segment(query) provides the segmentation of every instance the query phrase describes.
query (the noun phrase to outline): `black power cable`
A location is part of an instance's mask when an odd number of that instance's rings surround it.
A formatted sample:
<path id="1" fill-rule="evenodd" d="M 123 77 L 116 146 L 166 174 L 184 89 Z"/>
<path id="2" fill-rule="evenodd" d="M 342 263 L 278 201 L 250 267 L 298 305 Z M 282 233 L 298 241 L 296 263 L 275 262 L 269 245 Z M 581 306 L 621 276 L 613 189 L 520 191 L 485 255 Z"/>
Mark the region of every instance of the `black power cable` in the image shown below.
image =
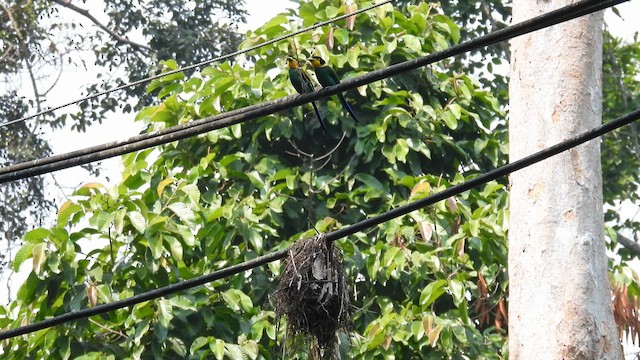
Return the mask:
<path id="1" fill-rule="evenodd" d="M 384 0 L 382 2 L 357 10 L 352 13 L 342 15 L 293 32 L 261 43 L 245 49 L 236 51 L 222 56 L 195 64 L 142 79 L 123 85 L 86 96 L 39 112 L 34 114 L 0 124 L 0 128 L 24 121 L 80 102 L 88 100 L 120 90 L 130 87 L 140 85 L 150 81 L 181 72 L 194 69 L 211 63 L 228 59 L 289 38 L 303 33 L 361 13 L 394 1 L 392 0 Z"/>
<path id="2" fill-rule="evenodd" d="M 403 62 L 356 77 L 343 80 L 340 84 L 311 93 L 290 96 L 235 110 L 158 131 L 154 133 L 139 135 L 126 140 L 108 143 L 80 150 L 16 164 L 0 168 L 0 184 L 105 159 L 183 139 L 278 112 L 316 100 L 428 65 L 444 59 L 528 33 L 624 2 L 629 0 L 583 0 L 550 12 L 446 49 L 424 57 Z"/>
<path id="3" fill-rule="evenodd" d="M 326 234 L 326 241 L 335 241 L 430 205 L 475 187 L 497 179 L 570 149 L 640 119 L 640 109 L 632 112 L 586 132 L 528 156 L 483 174 L 473 179 L 424 198 Z M 133 296 L 129 298 L 68 313 L 6 331 L 0 333 L 0 340 L 26 334 L 72 321 L 134 305 L 139 303 L 168 295 L 226 277 L 284 258 L 288 252 L 287 248 L 235 265 L 220 269 L 208 274 Z"/>

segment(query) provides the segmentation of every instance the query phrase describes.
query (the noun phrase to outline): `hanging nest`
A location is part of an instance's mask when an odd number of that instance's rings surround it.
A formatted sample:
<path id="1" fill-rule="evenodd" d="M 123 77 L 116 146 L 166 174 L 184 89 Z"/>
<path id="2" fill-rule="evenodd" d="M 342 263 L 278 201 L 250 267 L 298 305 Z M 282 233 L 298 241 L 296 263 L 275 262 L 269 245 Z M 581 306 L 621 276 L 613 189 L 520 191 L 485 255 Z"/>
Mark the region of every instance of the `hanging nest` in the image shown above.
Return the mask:
<path id="1" fill-rule="evenodd" d="M 350 328 L 351 308 L 346 279 L 342 263 L 342 254 L 331 242 L 327 242 L 324 233 L 317 236 L 299 241 L 292 245 L 285 260 L 285 268 L 282 274 L 277 288 L 272 297 L 278 322 L 282 316 L 286 314 L 287 326 L 284 345 L 286 350 L 286 344 L 298 344 L 307 340 L 309 344 L 311 358 L 320 359 L 335 359 L 339 358 L 337 331 L 342 330 L 346 331 Z"/>

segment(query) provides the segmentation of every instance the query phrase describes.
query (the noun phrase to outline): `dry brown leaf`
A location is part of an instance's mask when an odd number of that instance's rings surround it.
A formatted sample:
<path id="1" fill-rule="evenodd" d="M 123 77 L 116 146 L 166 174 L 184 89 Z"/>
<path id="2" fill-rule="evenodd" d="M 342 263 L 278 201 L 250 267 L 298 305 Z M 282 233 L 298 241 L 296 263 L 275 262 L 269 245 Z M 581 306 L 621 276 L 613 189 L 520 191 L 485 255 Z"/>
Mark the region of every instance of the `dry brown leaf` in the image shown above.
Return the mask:
<path id="1" fill-rule="evenodd" d="M 334 31 L 333 27 L 330 27 L 329 31 L 327 36 L 326 45 L 329 50 L 332 50 L 334 46 Z"/>
<path id="2" fill-rule="evenodd" d="M 356 15 L 346 18 L 345 22 L 346 24 L 346 28 L 350 30 L 351 31 L 354 29 L 355 25 Z M 357 4 L 351 4 L 346 6 L 345 14 L 349 14 L 354 13 L 357 9 Z"/>
<path id="3" fill-rule="evenodd" d="M 89 303 L 91 307 L 95 307 L 97 303 L 97 287 L 94 285 L 96 284 L 93 284 L 89 286 L 86 291 L 87 293 L 87 297 L 89 301 Z"/>
<path id="4" fill-rule="evenodd" d="M 430 242 L 428 241 L 432 238 L 433 232 L 433 230 L 430 224 L 425 222 L 421 222 L 419 223 L 418 224 L 418 228 L 420 232 L 422 239 L 426 242 Z"/>
<path id="5" fill-rule="evenodd" d="M 450 197 L 446 199 L 446 204 L 449 209 L 449 210 L 451 213 L 455 213 L 457 209 L 457 201 L 455 197 Z"/>
<path id="6" fill-rule="evenodd" d="M 462 238 L 458 243 L 457 248 L 458 255 L 459 257 L 463 257 L 465 254 L 465 248 L 466 238 Z"/>
<path id="7" fill-rule="evenodd" d="M 389 348 L 392 340 L 392 337 L 390 335 L 386 335 L 384 340 L 382 344 L 383 347 L 386 351 Z"/>

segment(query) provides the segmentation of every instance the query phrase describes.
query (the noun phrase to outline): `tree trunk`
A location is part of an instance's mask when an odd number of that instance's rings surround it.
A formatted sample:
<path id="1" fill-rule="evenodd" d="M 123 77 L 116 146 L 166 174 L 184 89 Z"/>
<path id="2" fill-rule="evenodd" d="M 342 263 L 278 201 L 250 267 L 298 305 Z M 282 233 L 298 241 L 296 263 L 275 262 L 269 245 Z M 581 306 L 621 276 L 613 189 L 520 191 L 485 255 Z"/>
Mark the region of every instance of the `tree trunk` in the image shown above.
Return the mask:
<path id="1" fill-rule="evenodd" d="M 621 348 L 613 317 L 603 230 L 602 185 L 599 141 L 595 140 L 511 175 L 511 217 L 509 237 L 509 352 L 512 359 L 622 359 Z M 514 39 L 512 43 L 510 90 L 510 157 L 512 161 L 559 142 L 601 123 L 602 101 L 601 71 L 602 59 L 602 12 L 600 12 Z M 513 6 L 513 23 L 519 22 L 568 4 L 569 0 L 515 0 Z"/>

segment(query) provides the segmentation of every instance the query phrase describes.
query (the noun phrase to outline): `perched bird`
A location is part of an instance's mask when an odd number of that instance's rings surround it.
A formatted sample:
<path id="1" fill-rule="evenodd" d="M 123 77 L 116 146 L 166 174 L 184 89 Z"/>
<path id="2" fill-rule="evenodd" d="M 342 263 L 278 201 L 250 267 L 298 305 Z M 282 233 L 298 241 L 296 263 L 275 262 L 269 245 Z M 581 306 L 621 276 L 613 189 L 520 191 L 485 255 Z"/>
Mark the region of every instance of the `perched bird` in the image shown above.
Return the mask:
<path id="1" fill-rule="evenodd" d="M 300 66 L 299 62 L 295 59 L 289 56 L 287 59 L 289 70 L 289 77 L 292 84 L 298 93 L 302 94 L 305 93 L 313 92 L 314 88 L 310 78 L 308 74 Z M 315 102 L 311 102 L 317 117 L 323 129 L 326 134 L 327 131 L 325 123 L 318 110 L 316 103 Z"/>
<path id="2" fill-rule="evenodd" d="M 324 87 L 334 86 L 340 83 L 340 81 L 335 71 L 330 67 L 326 63 L 322 58 L 317 56 L 313 56 L 308 60 L 312 65 L 314 67 L 315 73 L 319 83 Z M 341 93 L 338 93 L 337 96 L 344 107 L 357 124 L 358 121 L 351 107 Z"/>

